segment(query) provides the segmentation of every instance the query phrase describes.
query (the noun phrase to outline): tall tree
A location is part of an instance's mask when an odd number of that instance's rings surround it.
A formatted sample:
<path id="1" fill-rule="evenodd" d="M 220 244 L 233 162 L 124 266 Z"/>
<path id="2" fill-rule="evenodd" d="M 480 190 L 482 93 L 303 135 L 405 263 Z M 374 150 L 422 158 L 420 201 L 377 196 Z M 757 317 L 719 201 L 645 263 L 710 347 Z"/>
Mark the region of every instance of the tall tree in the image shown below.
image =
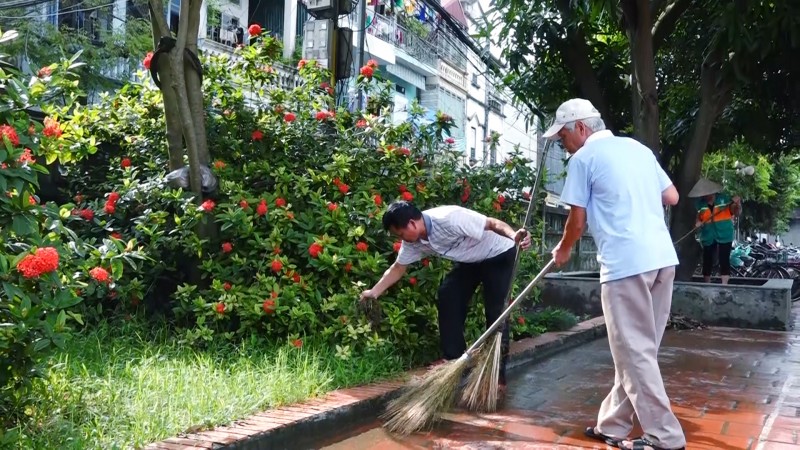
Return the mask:
<path id="1" fill-rule="evenodd" d="M 684 235 L 694 225 L 693 203 L 685 197 L 699 177 L 703 159 L 720 117 L 731 113 L 734 96 L 749 97 L 749 87 L 764 82 L 765 64 L 783 51 L 798 49 L 800 22 L 797 13 L 800 6 L 786 2 L 701 0 L 635 0 L 553 1 L 497 0 L 502 22 L 495 24 L 512 71 L 505 80 L 516 96 L 530 100 L 542 109 L 553 111 L 564 98 L 579 96 L 589 99 L 596 105 L 612 130 L 632 134 L 651 149 L 671 173 L 682 199 L 672 215 L 671 229 L 674 237 Z M 696 256 L 694 242 L 686 239 L 679 250 L 682 263 L 680 278 L 691 276 Z M 732 136 L 715 138 L 724 141 Z M 491 37 L 493 29 L 484 33 Z"/>

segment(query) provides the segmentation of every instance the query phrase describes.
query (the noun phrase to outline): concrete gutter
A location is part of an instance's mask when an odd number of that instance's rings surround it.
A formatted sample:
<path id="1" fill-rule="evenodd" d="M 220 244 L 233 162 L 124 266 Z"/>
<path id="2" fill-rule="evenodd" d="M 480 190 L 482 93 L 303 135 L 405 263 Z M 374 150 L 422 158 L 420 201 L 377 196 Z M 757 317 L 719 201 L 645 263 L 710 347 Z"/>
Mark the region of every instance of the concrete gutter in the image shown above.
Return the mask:
<path id="1" fill-rule="evenodd" d="M 145 449 L 184 450 L 217 449 L 236 450 L 251 450 L 312 448 L 316 442 L 373 421 L 381 413 L 387 402 L 396 396 L 404 384 L 402 379 L 334 391 L 321 397 L 296 404 L 267 410 L 234 422 L 229 426 L 220 426 L 212 430 L 184 433 L 176 437 L 148 445 Z M 547 333 L 511 343 L 508 367 L 509 371 L 540 361 L 558 353 L 606 335 L 606 330 L 603 317 L 598 317 L 578 324 L 568 331 Z M 404 378 L 425 373 L 425 368 L 406 373 Z"/>

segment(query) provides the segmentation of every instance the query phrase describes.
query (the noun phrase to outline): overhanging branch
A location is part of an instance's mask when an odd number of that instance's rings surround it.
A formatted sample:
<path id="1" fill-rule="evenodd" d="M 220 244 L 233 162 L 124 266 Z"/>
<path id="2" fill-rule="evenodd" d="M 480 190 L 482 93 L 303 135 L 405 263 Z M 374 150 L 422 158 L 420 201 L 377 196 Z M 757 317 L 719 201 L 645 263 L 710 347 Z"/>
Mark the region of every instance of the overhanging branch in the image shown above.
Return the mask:
<path id="1" fill-rule="evenodd" d="M 672 0 L 666 7 L 655 22 L 652 30 L 653 40 L 653 46 L 654 54 L 656 54 L 661 46 L 674 29 L 679 19 L 692 3 L 692 0 Z"/>

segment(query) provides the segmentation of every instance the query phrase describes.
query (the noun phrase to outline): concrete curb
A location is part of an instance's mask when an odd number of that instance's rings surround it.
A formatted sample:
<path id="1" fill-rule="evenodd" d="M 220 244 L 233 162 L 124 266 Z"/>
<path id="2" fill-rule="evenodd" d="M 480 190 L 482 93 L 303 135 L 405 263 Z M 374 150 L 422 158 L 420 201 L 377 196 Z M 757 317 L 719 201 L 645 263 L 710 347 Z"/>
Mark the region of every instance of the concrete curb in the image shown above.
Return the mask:
<path id="1" fill-rule="evenodd" d="M 145 449 L 180 450 L 221 449 L 240 450 L 251 450 L 312 448 L 313 443 L 365 424 L 374 421 L 387 402 L 399 393 L 405 381 L 395 380 L 334 391 L 320 398 L 264 411 L 234 422 L 229 426 L 221 426 L 210 430 L 182 434 L 176 437 L 148 445 Z M 579 323 L 568 331 L 546 333 L 540 336 L 525 339 L 511 343 L 508 370 L 512 370 L 547 358 L 555 354 L 607 335 L 603 316 Z M 425 373 L 425 369 L 418 369 L 405 374 L 418 375 Z"/>

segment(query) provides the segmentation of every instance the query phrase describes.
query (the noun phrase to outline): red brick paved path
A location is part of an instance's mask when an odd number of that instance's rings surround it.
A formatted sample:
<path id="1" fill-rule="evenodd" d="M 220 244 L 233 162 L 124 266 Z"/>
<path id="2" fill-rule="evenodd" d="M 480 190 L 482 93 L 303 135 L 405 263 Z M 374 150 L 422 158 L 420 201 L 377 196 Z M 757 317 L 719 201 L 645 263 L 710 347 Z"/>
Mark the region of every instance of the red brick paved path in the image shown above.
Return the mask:
<path id="1" fill-rule="evenodd" d="M 800 335 L 796 332 L 770 332 L 730 329 L 709 329 L 666 333 L 659 358 L 668 393 L 688 439 L 687 449 L 746 450 L 800 449 Z M 602 339 L 566 352 L 537 365 L 522 369 L 511 375 L 507 407 L 495 414 L 483 416 L 454 411 L 430 433 L 421 433 L 402 439 L 394 439 L 376 424 L 349 433 L 330 445 L 329 449 L 406 449 L 429 448 L 489 449 L 500 448 L 551 449 L 586 448 L 607 448 L 582 436 L 584 427 L 594 423 L 599 405 L 613 382 L 613 366 L 606 339 Z"/>

